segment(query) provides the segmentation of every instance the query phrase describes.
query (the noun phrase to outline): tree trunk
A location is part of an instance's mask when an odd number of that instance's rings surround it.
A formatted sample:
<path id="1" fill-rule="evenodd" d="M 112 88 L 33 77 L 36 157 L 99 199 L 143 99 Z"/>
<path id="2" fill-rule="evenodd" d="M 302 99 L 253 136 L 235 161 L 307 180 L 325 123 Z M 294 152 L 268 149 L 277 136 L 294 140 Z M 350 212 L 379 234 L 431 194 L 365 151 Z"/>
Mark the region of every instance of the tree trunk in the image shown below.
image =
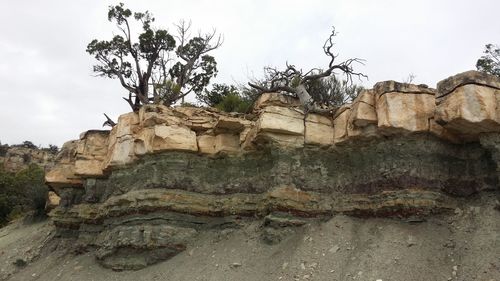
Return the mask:
<path id="1" fill-rule="evenodd" d="M 337 107 L 326 107 L 328 106 L 322 107 L 317 105 L 314 101 L 311 96 L 308 92 L 304 84 L 301 84 L 295 88 L 295 92 L 300 102 L 303 106 L 306 113 L 330 114 L 334 114 L 337 109 Z"/>

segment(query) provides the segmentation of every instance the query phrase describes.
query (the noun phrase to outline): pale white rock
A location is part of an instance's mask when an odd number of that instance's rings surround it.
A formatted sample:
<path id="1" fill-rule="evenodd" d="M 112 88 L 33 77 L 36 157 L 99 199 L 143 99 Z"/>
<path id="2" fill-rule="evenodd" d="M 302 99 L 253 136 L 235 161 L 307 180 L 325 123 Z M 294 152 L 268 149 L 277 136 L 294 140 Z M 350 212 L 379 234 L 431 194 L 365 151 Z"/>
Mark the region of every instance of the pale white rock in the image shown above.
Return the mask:
<path id="1" fill-rule="evenodd" d="M 287 107 L 291 106 L 293 107 L 297 107 L 301 105 L 299 100 L 296 98 L 292 96 L 288 95 L 284 95 L 280 93 L 262 93 L 254 104 L 254 110 L 260 110 L 268 106 L 276 106 Z"/>
<path id="2" fill-rule="evenodd" d="M 290 135 L 304 135 L 304 116 L 302 111 L 294 108 L 289 108 L 274 106 L 267 106 L 264 110 L 259 119 L 257 125 L 260 131 L 276 133 Z"/>
<path id="3" fill-rule="evenodd" d="M 500 103 L 500 90 L 495 88 L 472 84 L 467 84 L 457 88 L 443 98 L 439 98 L 436 113 L 436 121 L 448 129 L 463 135 L 476 135 L 480 133 L 493 132 L 500 132 L 500 111 L 499 107 Z"/>
<path id="4" fill-rule="evenodd" d="M 116 137 L 120 138 L 121 137 L 128 135 L 132 135 L 133 133 L 133 127 L 139 124 L 139 118 L 138 114 L 134 112 L 130 112 L 119 116 L 118 121 L 116 126 Z"/>
<path id="5" fill-rule="evenodd" d="M 356 127 L 365 127 L 371 124 L 377 124 L 377 116 L 375 108 L 375 95 L 373 90 L 363 90 L 353 102 L 351 112 L 349 119 L 349 123 Z"/>
<path id="6" fill-rule="evenodd" d="M 347 130 L 348 122 L 350 114 L 350 104 L 346 104 L 339 108 L 335 114 L 333 123 L 334 131 L 334 142 L 336 143 L 340 143 L 346 141 L 348 137 L 348 132 Z"/>
<path id="7" fill-rule="evenodd" d="M 195 152 L 198 151 L 196 136 L 195 132 L 186 127 L 182 126 L 174 125 L 169 126 L 163 125 L 155 125 L 154 130 L 155 136 L 153 142 L 153 150 L 156 151 L 172 150 L 181 151 L 191 151 Z"/>
<path id="8" fill-rule="evenodd" d="M 310 144 L 315 145 L 326 146 L 333 145 L 334 130 L 333 123 L 333 118 L 320 115 L 316 114 L 308 114 L 306 118 L 305 129 L 305 144 Z"/>

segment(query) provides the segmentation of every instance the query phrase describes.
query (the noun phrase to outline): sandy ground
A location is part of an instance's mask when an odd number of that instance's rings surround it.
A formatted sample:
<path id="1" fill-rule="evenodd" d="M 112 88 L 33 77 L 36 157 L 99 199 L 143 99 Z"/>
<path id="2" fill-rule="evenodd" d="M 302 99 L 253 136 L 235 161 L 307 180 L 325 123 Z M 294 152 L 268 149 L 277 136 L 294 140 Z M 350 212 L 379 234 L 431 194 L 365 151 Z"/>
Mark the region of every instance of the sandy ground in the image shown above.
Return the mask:
<path id="1" fill-rule="evenodd" d="M 208 231 L 200 234 L 198 238 L 190 244 L 187 250 L 171 259 L 137 271 L 116 272 L 103 268 L 97 264 L 92 253 L 74 254 L 67 251 L 71 241 L 51 240 L 52 228 L 50 221 L 29 225 L 15 224 L 0 230 L 0 280 L 39 280 L 43 281 L 62 280 L 128 281 L 147 280 L 211 280 L 215 281 L 234 280 L 368 280 L 372 281 L 409 280 L 473 280 L 500 281 L 500 211 L 494 209 L 497 194 L 488 193 L 474 198 L 453 214 L 436 216 L 418 224 L 402 220 L 370 218 L 362 219 L 338 215 L 325 222 L 313 222 L 294 231 L 283 241 L 276 245 L 266 245 L 261 238 L 261 222 L 250 222 L 238 230 Z M 12 263 L 19 257 L 31 259 L 26 266 L 17 266 Z"/>

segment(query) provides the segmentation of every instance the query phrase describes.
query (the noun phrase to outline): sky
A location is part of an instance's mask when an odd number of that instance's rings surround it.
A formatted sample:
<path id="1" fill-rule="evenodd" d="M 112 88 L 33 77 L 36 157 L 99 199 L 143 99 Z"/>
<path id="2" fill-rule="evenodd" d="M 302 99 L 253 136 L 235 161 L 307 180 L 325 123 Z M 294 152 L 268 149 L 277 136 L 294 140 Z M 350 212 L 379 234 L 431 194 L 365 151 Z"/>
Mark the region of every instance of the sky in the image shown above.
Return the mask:
<path id="1" fill-rule="evenodd" d="M 225 37 L 223 45 L 213 52 L 218 64 L 219 73 L 212 83 L 243 83 L 262 76 L 264 66 L 283 67 L 287 62 L 305 70 L 316 67 L 325 68 L 330 61 L 321 50 L 334 25 L 338 33 L 335 39 L 335 48 L 339 61 L 353 57 L 365 59 L 365 65 L 359 65 L 354 69 L 368 75 L 368 79 L 356 82 L 368 88 L 383 80 L 405 81 L 410 75 L 415 75 L 414 84 L 424 83 L 434 88 L 437 82 L 452 75 L 475 68 L 475 62 L 481 56 L 486 43 L 500 44 L 500 21 L 498 17 L 500 0 L 421 0 L 417 1 L 383 0 L 374 1 L 366 0 L 310 0 L 306 1 L 282 0 L 188 0 L 144 1 L 121 1 L 133 11 L 151 11 L 156 19 L 155 26 L 175 31 L 174 24 L 184 19 L 192 21 L 193 29 L 208 32 L 214 28 Z M 81 132 L 91 129 L 100 129 L 106 113 L 115 120 L 119 115 L 130 111 L 129 106 L 120 98 L 127 94 L 118 81 L 94 76 L 92 72 L 93 58 L 85 52 L 87 44 L 93 39 L 109 40 L 118 31 L 107 19 L 108 6 L 116 4 L 120 1 L 86 0 L 0 0 L 0 113 L 0 143 L 14 144 L 29 140 L 38 145 L 54 144 L 59 146 L 69 140 L 78 138 Z"/>

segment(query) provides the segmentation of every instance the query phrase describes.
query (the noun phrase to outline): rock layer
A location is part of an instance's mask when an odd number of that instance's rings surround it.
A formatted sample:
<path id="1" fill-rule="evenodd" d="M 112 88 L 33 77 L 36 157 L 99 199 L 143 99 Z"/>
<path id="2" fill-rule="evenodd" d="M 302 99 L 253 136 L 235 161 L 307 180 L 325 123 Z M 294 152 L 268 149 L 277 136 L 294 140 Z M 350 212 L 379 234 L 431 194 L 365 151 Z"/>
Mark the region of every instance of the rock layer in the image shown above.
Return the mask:
<path id="1" fill-rule="evenodd" d="M 96 256 L 103 266 L 118 270 L 137 269 L 167 258 L 185 249 L 187 243 L 205 229 L 235 227 L 247 220 L 263 219 L 263 239 L 270 243 L 281 240 L 280 228 L 301 226 L 307 219 L 328 217 L 338 213 L 364 217 L 422 217 L 453 210 L 457 207 L 457 197 L 466 197 L 481 191 L 498 189 L 500 140 L 496 111 L 497 81 L 476 72 L 468 72 L 446 82 L 436 90 L 423 85 L 404 84 L 391 81 L 377 83 L 373 89 L 364 91 L 350 104 L 344 105 L 331 116 L 304 114 L 295 98 L 274 93 L 264 94 L 256 104 L 253 114 L 245 116 L 218 112 L 212 109 L 179 107 L 173 108 L 150 105 L 142 107 L 139 112 L 123 114 L 112 131 L 88 131 L 79 140 L 66 143 L 57 158 L 57 165 L 46 174 L 47 183 L 61 196 L 61 205 L 51 213 L 60 235 L 75 237 L 79 249 L 86 250 L 96 248 Z M 486 112 L 478 121 L 468 114 L 472 109 Z M 446 89 L 449 93 L 444 94 L 438 89 Z"/>

